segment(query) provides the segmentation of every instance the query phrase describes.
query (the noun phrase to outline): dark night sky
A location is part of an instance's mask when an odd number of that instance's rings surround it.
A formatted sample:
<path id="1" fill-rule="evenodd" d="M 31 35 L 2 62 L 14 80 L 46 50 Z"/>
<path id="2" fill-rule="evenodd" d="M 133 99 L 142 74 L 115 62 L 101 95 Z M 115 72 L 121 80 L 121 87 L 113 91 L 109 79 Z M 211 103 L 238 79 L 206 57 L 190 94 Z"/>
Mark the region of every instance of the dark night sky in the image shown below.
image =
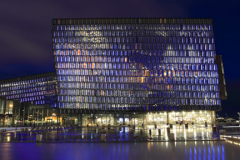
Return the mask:
<path id="1" fill-rule="evenodd" d="M 153 0 L 106 0 L 102 1 L 98 0 L 84 0 L 80 1 L 72 0 L 60 0 L 56 1 L 44 0 L 39 1 L 21 0 L 0 0 L 0 7 L 0 80 L 21 76 L 54 71 L 51 36 L 51 19 L 56 18 L 95 18 L 130 17 L 135 17 L 192 18 L 213 18 L 216 47 L 217 54 L 223 56 L 223 59 L 228 96 L 227 100 L 222 101 L 223 106 L 223 110 L 217 114 L 224 116 L 226 112 L 230 116 L 238 117 L 237 112 L 240 112 L 240 75 L 238 71 L 240 67 L 240 55 L 239 51 L 240 41 L 240 0 L 222 1 L 213 0 L 215 1 L 203 0 L 199 1 L 187 0 L 183 2 L 179 0 L 169 0 L 164 2 Z"/>

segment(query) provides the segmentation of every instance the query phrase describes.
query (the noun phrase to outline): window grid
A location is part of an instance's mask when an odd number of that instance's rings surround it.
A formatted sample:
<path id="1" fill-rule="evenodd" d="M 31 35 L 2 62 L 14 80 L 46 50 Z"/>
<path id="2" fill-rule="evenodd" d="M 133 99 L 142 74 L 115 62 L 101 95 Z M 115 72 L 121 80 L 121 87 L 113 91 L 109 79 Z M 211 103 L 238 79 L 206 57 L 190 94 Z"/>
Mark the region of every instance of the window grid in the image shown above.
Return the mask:
<path id="1" fill-rule="evenodd" d="M 61 108 L 104 109 L 110 109 L 146 106 L 186 106 L 190 105 L 195 106 L 221 106 L 220 92 L 216 59 L 214 36 L 211 23 L 207 21 L 203 24 L 193 24 L 176 24 L 171 23 L 167 24 L 168 19 L 162 19 L 162 24 L 122 24 L 117 20 L 119 24 L 113 24 L 109 23 L 97 24 L 101 21 L 92 20 L 79 20 L 77 25 L 69 20 L 59 20 L 53 27 L 52 35 L 53 37 L 53 48 L 58 85 L 58 106 Z M 181 21 L 187 23 L 189 20 Z M 96 24 L 86 24 L 92 22 Z M 114 20 L 110 19 L 108 20 L 114 22 Z"/>

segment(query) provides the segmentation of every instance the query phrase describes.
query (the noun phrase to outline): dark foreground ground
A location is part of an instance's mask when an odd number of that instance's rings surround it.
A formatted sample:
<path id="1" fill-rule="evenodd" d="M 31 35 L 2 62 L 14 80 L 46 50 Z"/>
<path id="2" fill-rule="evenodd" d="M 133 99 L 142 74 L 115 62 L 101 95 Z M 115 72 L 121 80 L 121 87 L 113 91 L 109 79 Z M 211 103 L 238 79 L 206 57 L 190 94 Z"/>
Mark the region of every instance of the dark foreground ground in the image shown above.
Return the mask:
<path id="1" fill-rule="evenodd" d="M 214 160 L 219 160 L 223 159 L 228 160 L 239 160 L 240 154 L 240 145 L 234 144 L 229 143 L 224 141 L 198 141 L 194 142 L 132 142 L 110 143 L 23 143 L 0 143 L 0 159 L 5 160 L 46 160 L 50 159 L 65 160 L 73 160 L 77 159 L 84 160 L 93 160 L 97 159 L 102 160 L 128 160 L 126 159 L 135 160 L 156 160 L 154 159 L 173 160 L 177 159 L 182 160 L 205 160 L 209 159 Z"/>

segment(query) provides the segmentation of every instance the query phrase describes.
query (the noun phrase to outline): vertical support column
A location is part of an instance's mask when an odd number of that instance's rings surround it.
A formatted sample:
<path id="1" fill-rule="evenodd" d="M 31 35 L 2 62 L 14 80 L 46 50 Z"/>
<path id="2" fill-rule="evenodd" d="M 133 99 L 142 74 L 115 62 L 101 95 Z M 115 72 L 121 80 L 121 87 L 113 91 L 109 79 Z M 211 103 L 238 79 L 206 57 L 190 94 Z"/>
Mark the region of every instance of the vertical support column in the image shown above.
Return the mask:
<path id="1" fill-rule="evenodd" d="M 111 124 L 111 122 L 112 114 L 110 112 L 109 117 L 109 124 Z"/>
<path id="2" fill-rule="evenodd" d="M 42 125 L 43 125 L 44 113 L 44 106 L 42 109 Z"/>
<path id="3" fill-rule="evenodd" d="M 30 107 L 28 105 L 28 117 L 27 115 L 28 122 L 29 124 L 29 115 Z"/>
<path id="4" fill-rule="evenodd" d="M 24 106 L 23 117 L 23 125 L 24 127 L 25 115 L 26 109 L 25 104 L 24 102 Z"/>
<path id="5" fill-rule="evenodd" d="M 49 111 L 47 107 L 47 117 L 49 116 Z M 47 118 L 47 119 L 48 119 L 49 118 Z M 48 123 L 48 120 L 47 121 Z"/>
<path id="6" fill-rule="evenodd" d="M 116 119 L 116 113 L 114 113 L 114 118 L 113 125 L 116 125 L 116 121 L 117 117 Z"/>
<path id="7" fill-rule="evenodd" d="M 182 121 L 184 125 L 185 123 L 184 119 L 184 115 L 183 112 L 185 111 L 182 111 Z"/>
<path id="8" fill-rule="evenodd" d="M 93 115 L 93 124 L 96 124 L 96 118 L 94 112 Z"/>
<path id="9" fill-rule="evenodd" d="M 61 122 L 60 118 L 61 120 L 61 117 L 62 109 L 59 109 L 59 121 L 60 125 L 63 125 L 62 121 L 63 121 L 63 118 Z"/>
<path id="10" fill-rule="evenodd" d="M 21 112 L 21 106 L 19 102 L 18 113 L 20 121 L 21 120 L 20 116 Z"/>
<path id="11" fill-rule="evenodd" d="M 214 124 L 215 124 L 216 121 L 215 120 L 214 122 L 215 118 L 213 118 L 213 112 L 215 111 L 210 111 L 211 113 L 211 123 Z M 214 115 L 215 115 L 215 114 L 214 113 Z"/>
<path id="12" fill-rule="evenodd" d="M 106 119 L 106 124 L 108 124 L 107 117 L 108 114 L 105 114 L 106 116 L 105 115 Z M 105 124 L 104 123 L 104 125 L 105 125 Z"/>
<path id="13" fill-rule="evenodd" d="M 201 115 L 200 113 L 201 109 L 200 111 L 199 109 L 197 117 Z M 205 119 L 206 119 L 207 115 L 207 111 L 204 115 L 205 115 Z M 202 123 L 206 124 L 204 123 L 207 122 L 207 120 L 205 120 L 206 121 Z M 202 113 L 203 113 L 203 112 L 202 111 Z M 196 120 L 196 119 L 195 118 L 195 120 Z M 196 123 L 196 122 L 195 121 L 195 123 Z"/>
<path id="14" fill-rule="evenodd" d="M 34 118 L 34 123 L 36 122 L 35 118 L 36 119 L 35 115 L 36 113 L 36 109 L 33 105 L 32 108 L 32 114 Z"/>
<path id="15" fill-rule="evenodd" d="M 143 120 L 143 124 L 146 125 L 147 124 L 145 120 L 146 116 L 146 113 L 142 113 Z"/>
<path id="16" fill-rule="evenodd" d="M 155 125 L 154 119 L 155 115 L 155 113 L 151 114 L 153 115 L 153 125 Z"/>
<path id="17" fill-rule="evenodd" d="M 167 112 L 167 124 L 169 124 L 169 112 Z"/>
<path id="18" fill-rule="evenodd" d="M 62 125 L 61 122 L 61 109 L 58 109 L 58 122 L 61 126 Z"/>
<path id="19" fill-rule="evenodd" d="M 57 108 L 56 112 L 57 120 L 57 126 L 59 123 L 59 110 Z"/>
<path id="20" fill-rule="evenodd" d="M 39 125 L 39 118 L 40 110 L 38 105 L 37 110 L 38 110 L 37 115 L 37 125 Z"/>
<path id="21" fill-rule="evenodd" d="M 78 117 L 78 125 L 82 126 L 82 114 L 79 114 Z"/>
<path id="22" fill-rule="evenodd" d="M 125 114 L 123 112 L 123 125 L 125 125 Z"/>
<path id="23" fill-rule="evenodd" d="M 6 108 L 6 99 L 4 99 L 5 104 L 4 105 L 3 115 L 4 113 L 3 121 L 3 125 L 5 128 L 5 118 L 6 114 L 5 116 Z"/>

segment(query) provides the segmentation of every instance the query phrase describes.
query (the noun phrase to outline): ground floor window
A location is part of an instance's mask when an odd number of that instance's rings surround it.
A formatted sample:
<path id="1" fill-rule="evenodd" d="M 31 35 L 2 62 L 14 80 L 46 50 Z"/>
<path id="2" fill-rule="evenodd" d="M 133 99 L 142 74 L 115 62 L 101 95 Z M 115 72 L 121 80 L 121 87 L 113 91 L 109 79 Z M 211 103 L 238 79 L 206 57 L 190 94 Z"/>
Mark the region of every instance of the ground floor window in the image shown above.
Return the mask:
<path id="1" fill-rule="evenodd" d="M 136 113 L 138 112 L 127 113 L 91 114 L 73 114 L 69 113 L 61 114 L 56 115 L 55 113 L 49 114 L 51 116 L 43 116 L 45 117 L 39 116 L 27 116 L 23 117 L 23 116 L 14 117 L 10 116 L 0 117 L 0 125 L 12 125 L 13 118 L 16 123 L 27 125 L 32 125 L 30 124 L 39 125 L 37 124 L 48 125 L 58 124 L 65 125 L 84 125 L 82 126 L 91 125 L 121 125 L 119 124 L 128 125 L 143 125 L 141 124 L 150 125 L 156 124 L 159 125 L 164 125 L 168 123 L 173 124 L 185 123 L 203 124 L 206 122 L 210 124 L 215 122 L 215 111 L 209 111 L 202 110 L 198 111 L 186 111 L 156 112 Z"/>

